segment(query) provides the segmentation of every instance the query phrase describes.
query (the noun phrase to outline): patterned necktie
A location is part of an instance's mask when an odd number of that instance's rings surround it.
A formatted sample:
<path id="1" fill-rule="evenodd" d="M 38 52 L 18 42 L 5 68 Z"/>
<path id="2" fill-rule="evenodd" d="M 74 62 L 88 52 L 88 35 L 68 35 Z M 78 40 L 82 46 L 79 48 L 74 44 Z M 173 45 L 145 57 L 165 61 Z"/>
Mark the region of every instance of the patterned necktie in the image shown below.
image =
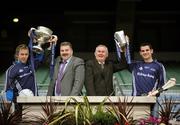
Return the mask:
<path id="1" fill-rule="evenodd" d="M 56 93 L 59 95 L 61 92 L 61 81 L 64 71 L 65 66 L 67 62 L 65 61 L 62 63 L 61 63 L 58 74 L 58 77 L 56 87 Z"/>

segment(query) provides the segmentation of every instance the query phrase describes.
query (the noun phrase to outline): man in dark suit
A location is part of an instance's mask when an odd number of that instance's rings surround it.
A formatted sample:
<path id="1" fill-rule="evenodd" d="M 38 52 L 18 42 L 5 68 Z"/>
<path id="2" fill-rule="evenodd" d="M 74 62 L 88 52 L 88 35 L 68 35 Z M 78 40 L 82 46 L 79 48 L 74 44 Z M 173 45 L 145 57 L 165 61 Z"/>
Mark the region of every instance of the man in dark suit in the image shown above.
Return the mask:
<path id="1" fill-rule="evenodd" d="M 122 61 L 122 64 L 121 62 L 116 64 L 110 61 L 106 60 L 108 56 L 108 48 L 104 45 L 98 45 L 94 53 L 95 57 L 95 59 L 90 60 L 86 62 L 86 66 L 85 87 L 87 92 L 87 96 L 105 96 L 114 95 L 113 84 L 113 73 L 124 69 L 127 67 L 127 63 Z"/>
<path id="2" fill-rule="evenodd" d="M 80 95 L 82 89 L 84 84 L 85 73 L 84 60 L 80 58 L 73 56 L 73 51 L 72 46 L 70 42 L 62 42 L 60 45 L 60 56 L 57 57 L 55 66 L 54 71 L 53 77 L 48 88 L 48 96 L 76 96 Z"/>

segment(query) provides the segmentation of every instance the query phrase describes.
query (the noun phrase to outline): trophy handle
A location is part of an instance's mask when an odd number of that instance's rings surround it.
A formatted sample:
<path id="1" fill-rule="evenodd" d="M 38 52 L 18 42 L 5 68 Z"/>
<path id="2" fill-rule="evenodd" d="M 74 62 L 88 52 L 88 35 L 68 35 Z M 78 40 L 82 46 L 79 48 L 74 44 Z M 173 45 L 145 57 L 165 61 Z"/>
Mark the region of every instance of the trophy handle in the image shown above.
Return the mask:
<path id="1" fill-rule="evenodd" d="M 35 31 L 36 29 L 35 28 L 31 28 L 28 32 L 28 36 L 31 37 L 31 33 Z"/>
<path id="2" fill-rule="evenodd" d="M 56 46 L 58 38 L 57 35 L 52 35 L 51 40 L 53 41 L 49 43 L 54 43 Z"/>
<path id="3" fill-rule="evenodd" d="M 126 44 L 129 45 L 129 38 L 126 34 L 125 38 L 126 40 Z"/>
<path id="4" fill-rule="evenodd" d="M 48 50 L 51 50 L 53 44 L 54 45 L 56 46 L 58 38 L 57 35 L 52 35 L 50 41 L 49 39 L 50 45 L 48 48 Z"/>
<path id="5" fill-rule="evenodd" d="M 37 38 L 35 32 L 37 29 L 33 28 L 30 28 L 29 32 L 28 30 L 28 35 L 32 40 L 33 43 L 37 43 Z"/>

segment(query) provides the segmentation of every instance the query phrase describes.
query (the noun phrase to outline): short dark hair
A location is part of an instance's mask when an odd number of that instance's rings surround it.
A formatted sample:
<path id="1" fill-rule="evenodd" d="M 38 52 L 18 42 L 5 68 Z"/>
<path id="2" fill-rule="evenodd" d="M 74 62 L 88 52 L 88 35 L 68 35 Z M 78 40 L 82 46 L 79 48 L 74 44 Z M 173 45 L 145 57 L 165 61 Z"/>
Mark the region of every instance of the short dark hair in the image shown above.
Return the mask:
<path id="1" fill-rule="evenodd" d="M 140 45 L 139 49 L 141 49 L 142 46 L 149 46 L 150 49 L 152 49 L 152 44 L 148 42 L 142 42 Z"/>
<path id="2" fill-rule="evenodd" d="M 69 42 L 65 41 L 60 43 L 60 47 L 63 46 L 70 46 L 71 50 L 72 48 L 72 44 Z"/>

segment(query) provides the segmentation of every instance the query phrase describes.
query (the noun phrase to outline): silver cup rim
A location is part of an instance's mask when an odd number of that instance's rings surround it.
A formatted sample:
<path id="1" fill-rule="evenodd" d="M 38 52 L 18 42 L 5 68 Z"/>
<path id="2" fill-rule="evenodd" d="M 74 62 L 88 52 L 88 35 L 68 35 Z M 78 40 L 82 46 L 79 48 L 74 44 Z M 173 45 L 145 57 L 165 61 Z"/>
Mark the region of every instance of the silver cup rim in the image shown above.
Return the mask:
<path id="1" fill-rule="evenodd" d="M 50 36 L 54 33 L 53 32 L 51 29 L 44 26 L 38 26 L 36 30 L 34 31 L 37 33 L 44 35 Z"/>

